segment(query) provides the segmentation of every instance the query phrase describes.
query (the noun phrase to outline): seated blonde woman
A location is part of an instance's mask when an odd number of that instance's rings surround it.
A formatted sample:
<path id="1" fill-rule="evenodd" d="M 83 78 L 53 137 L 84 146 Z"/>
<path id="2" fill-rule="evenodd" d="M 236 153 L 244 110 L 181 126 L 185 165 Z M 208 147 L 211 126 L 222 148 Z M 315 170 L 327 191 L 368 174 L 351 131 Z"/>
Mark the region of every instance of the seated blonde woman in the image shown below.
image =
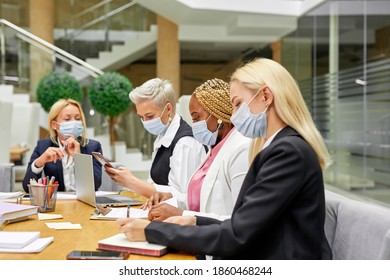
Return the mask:
<path id="1" fill-rule="evenodd" d="M 50 138 L 47 138 L 39 140 L 31 156 L 23 182 L 23 188 L 28 193 L 28 186 L 30 179 L 37 179 L 43 176 L 54 177 L 59 184 L 58 191 L 75 191 L 74 164 L 73 157 L 74 153 L 90 154 L 93 152 L 102 152 L 101 144 L 97 141 L 86 138 L 86 127 L 85 118 L 81 107 L 79 103 L 72 99 L 61 99 L 52 105 L 48 115 L 48 121 Z M 98 161 L 94 159 L 94 173 L 95 191 L 101 186 L 101 174 L 102 170 Z"/>

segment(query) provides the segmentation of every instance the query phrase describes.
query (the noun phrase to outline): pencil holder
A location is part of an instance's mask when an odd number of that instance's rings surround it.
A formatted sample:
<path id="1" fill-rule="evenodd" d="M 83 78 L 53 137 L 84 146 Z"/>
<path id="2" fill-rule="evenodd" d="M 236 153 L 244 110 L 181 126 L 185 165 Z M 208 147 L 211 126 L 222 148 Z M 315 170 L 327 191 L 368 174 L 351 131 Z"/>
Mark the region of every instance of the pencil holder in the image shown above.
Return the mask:
<path id="1" fill-rule="evenodd" d="M 48 212 L 55 211 L 57 195 L 58 184 L 48 185 L 33 185 L 29 184 L 28 187 L 29 188 L 30 204 L 33 205 L 38 206 L 38 212 Z"/>

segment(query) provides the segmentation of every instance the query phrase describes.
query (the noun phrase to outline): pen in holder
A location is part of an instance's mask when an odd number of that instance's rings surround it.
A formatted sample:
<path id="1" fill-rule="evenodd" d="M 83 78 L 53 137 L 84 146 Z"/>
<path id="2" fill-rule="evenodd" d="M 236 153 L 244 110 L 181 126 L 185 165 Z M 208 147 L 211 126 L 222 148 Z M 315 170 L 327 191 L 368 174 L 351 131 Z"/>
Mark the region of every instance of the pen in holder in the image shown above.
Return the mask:
<path id="1" fill-rule="evenodd" d="M 37 184 L 36 185 L 28 184 L 30 199 L 30 204 L 33 205 L 38 206 L 38 212 L 50 212 L 55 210 L 57 195 L 58 184 L 45 185 Z"/>

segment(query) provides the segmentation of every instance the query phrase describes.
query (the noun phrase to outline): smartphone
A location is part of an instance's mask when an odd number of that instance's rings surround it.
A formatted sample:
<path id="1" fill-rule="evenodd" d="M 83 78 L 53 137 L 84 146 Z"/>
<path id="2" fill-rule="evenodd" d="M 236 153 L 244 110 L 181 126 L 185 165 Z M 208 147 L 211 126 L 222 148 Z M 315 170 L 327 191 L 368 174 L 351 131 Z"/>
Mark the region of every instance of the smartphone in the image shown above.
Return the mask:
<path id="1" fill-rule="evenodd" d="M 123 260 L 128 257 L 126 253 L 111 251 L 84 251 L 74 250 L 68 254 L 66 258 L 69 260 Z"/>
<path id="2" fill-rule="evenodd" d="M 114 167 L 101 153 L 97 152 L 92 152 L 92 154 L 102 165 L 103 166 L 107 165 L 108 166 L 112 168 L 114 168 Z"/>

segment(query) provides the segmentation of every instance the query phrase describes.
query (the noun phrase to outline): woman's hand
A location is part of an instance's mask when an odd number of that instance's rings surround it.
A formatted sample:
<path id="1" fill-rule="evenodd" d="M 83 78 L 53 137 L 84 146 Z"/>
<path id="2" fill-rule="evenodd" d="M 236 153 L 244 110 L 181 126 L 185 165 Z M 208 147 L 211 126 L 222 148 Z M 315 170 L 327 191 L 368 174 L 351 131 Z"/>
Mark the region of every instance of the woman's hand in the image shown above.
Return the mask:
<path id="1" fill-rule="evenodd" d="M 163 221 L 169 223 L 173 223 L 184 226 L 192 226 L 196 225 L 196 217 L 194 216 L 172 216 L 174 217 L 170 217 Z"/>
<path id="2" fill-rule="evenodd" d="M 133 181 L 134 181 L 135 177 L 128 169 L 122 166 L 121 166 L 117 169 L 112 168 L 107 165 L 104 166 L 104 167 L 107 174 L 119 185 L 125 187 L 130 188 Z"/>
<path id="3" fill-rule="evenodd" d="M 68 155 L 74 157 L 75 152 L 76 153 L 80 153 L 80 143 L 72 136 L 71 136 L 66 139 L 67 140 L 62 140 L 61 143 L 63 146 Z"/>
<path id="4" fill-rule="evenodd" d="M 148 219 L 150 220 L 163 221 L 168 218 L 174 216 L 181 216 L 183 212 L 183 210 L 173 206 L 166 203 L 161 203 L 156 205 L 155 205 L 149 210 Z"/>
<path id="5" fill-rule="evenodd" d="M 119 224 L 120 228 L 119 227 L 120 232 L 124 233 L 129 240 L 132 241 L 146 241 L 145 232 L 145 228 L 149 225 L 150 221 L 142 219 L 124 218 L 120 218 L 115 221 Z"/>
<path id="6" fill-rule="evenodd" d="M 170 193 L 164 192 L 155 192 L 154 194 L 150 196 L 148 200 L 141 206 L 141 209 L 146 210 L 147 208 L 151 209 L 153 205 L 156 205 L 163 201 L 167 200 L 173 197 L 174 196 Z"/>
<path id="7" fill-rule="evenodd" d="M 60 148 L 53 147 L 49 147 L 42 155 L 35 160 L 35 163 L 34 163 L 37 168 L 39 168 L 43 166 L 48 162 L 53 162 L 55 163 L 57 161 L 62 160 L 65 154 L 63 150 Z"/>

